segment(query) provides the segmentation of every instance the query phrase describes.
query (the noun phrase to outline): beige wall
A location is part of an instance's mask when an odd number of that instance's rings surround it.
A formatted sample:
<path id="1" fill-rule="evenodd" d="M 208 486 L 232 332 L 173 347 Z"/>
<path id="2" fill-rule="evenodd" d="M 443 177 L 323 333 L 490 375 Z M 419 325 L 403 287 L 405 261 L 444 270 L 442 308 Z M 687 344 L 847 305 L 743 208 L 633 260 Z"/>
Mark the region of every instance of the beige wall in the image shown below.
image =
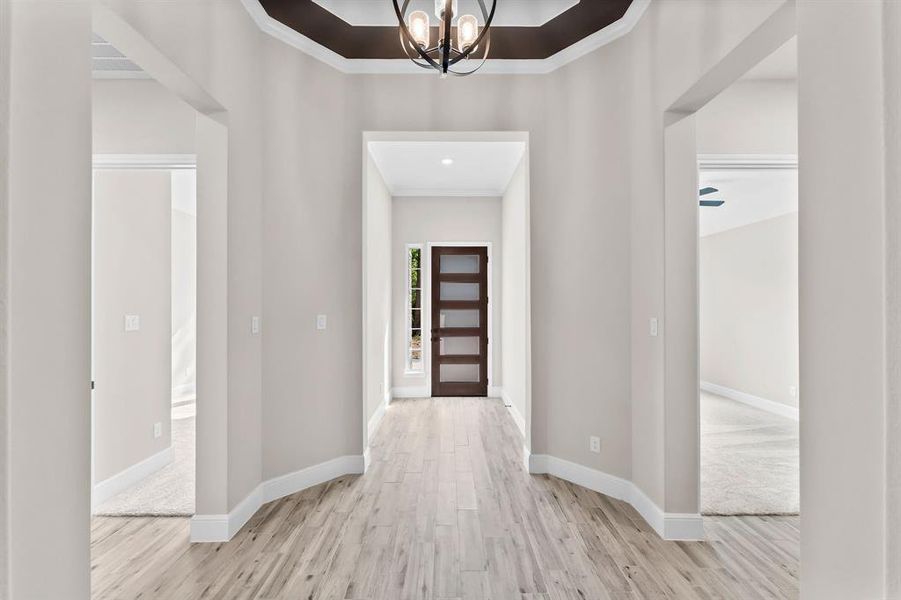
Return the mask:
<path id="1" fill-rule="evenodd" d="M 97 170 L 94 176 L 94 201 L 93 370 L 96 386 L 94 393 L 94 484 L 99 483 L 169 447 L 171 439 L 171 175 L 167 170 Z M 124 318 L 127 314 L 140 316 L 139 331 L 125 332 Z M 154 423 L 161 423 L 162 437 L 154 438 Z"/>
<path id="2" fill-rule="evenodd" d="M 797 104 L 797 80 L 739 80 L 698 111 L 696 118 L 697 147 L 700 154 L 797 154 L 798 141 Z"/>
<path id="3" fill-rule="evenodd" d="M 798 398 L 790 393 L 790 387 L 799 385 L 798 330 L 798 213 L 792 213 L 701 238 L 699 247 L 700 347 L 701 380 L 794 407 L 798 407 Z"/>
<path id="4" fill-rule="evenodd" d="M 897 363 L 887 372 L 887 357 L 896 351 L 886 346 L 886 337 L 898 339 L 898 306 L 886 302 L 886 285 L 897 276 L 897 254 L 888 250 L 886 234 L 897 237 L 898 220 L 887 220 L 887 210 L 896 216 L 898 197 L 887 195 L 886 173 L 898 174 L 897 156 L 885 153 L 886 143 L 898 134 L 898 106 L 885 105 L 884 90 L 898 86 L 897 60 L 884 64 L 883 43 L 889 39 L 897 52 L 897 29 L 888 29 L 885 17 L 892 2 L 803 2 L 799 4 L 799 157 L 800 353 L 802 401 L 800 407 L 801 494 L 803 519 L 801 584 L 805 597 L 829 600 L 848 598 L 886 598 L 887 575 L 899 573 L 897 564 L 886 564 L 886 548 L 898 541 L 898 527 L 887 519 L 887 409 L 899 399 L 887 394 L 886 382 L 898 383 Z M 890 438 L 897 438 L 899 430 L 890 428 Z M 853 514 L 851 519 L 836 519 L 839 514 Z"/>
<path id="5" fill-rule="evenodd" d="M 6 342 L 8 374 L 6 382 L 8 468 L 5 486 L 7 492 L 9 597 L 17 599 L 88 598 L 90 594 L 90 336 L 91 186 L 90 69 L 91 9 L 88 3 L 13 2 L 11 7 L 9 156 L 8 195 L 5 253 L 8 259 Z"/>
<path id="6" fill-rule="evenodd" d="M 96 154 L 193 154 L 195 146 L 195 110 L 157 82 L 149 80 L 93 80 L 92 85 L 93 149 Z"/>
<path id="7" fill-rule="evenodd" d="M 438 245 L 442 242 L 491 242 L 491 277 L 489 299 L 493 331 L 493 338 L 490 342 L 493 375 L 488 386 L 502 385 L 501 366 L 502 347 L 501 328 L 502 279 L 503 265 L 501 237 L 501 199 L 496 197 L 395 197 L 393 201 L 391 261 L 393 266 L 392 302 L 393 328 L 392 358 L 394 387 L 424 387 L 430 396 L 428 371 L 421 376 L 405 375 L 406 339 L 406 320 L 407 269 L 406 244 L 423 244 L 423 262 L 422 275 L 424 284 L 431 279 L 431 265 L 427 259 L 429 242 Z M 425 353 L 430 356 L 429 332 L 424 331 L 424 342 L 428 347 Z M 430 300 L 426 299 L 423 304 L 424 310 L 430 310 Z M 430 370 L 430 362 L 425 366 Z"/>
<path id="8" fill-rule="evenodd" d="M 9 164 L 10 70 L 10 4 L 8 0 L 0 0 L 0 247 L 8 248 Z M 0 597 L 8 599 L 8 548 L 9 544 L 8 527 L 9 502 L 7 489 L 9 456 L 8 421 L 9 400 L 7 383 L 8 379 L 8 342 L 6 329 L 0 329 L 0 482 L 4 482 L 0 487 Z M 8 255 L 0 251 L 0 319 L 7 323 L 8 315 Z"/>

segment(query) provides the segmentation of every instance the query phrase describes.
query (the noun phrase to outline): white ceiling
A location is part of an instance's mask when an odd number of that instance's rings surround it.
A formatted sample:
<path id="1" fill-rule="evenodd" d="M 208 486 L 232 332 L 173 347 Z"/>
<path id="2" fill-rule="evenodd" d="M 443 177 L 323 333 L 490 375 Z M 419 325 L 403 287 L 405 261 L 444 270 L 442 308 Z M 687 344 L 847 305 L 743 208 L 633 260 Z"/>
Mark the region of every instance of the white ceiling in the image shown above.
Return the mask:
<path id="1" fill-rule="evenodd" d="M 797 78 L 797 37 L 794 37 L 755 67 L 750 70 L 744 77 L 746 79 L 768 79 L 789 80 Z"/>
<path id="2" fill-rule="evenodd" d="M 498 0 L 494 24 L 500 26 L 540 26 L 579 3 L 579 0 Z M 391 0 L 313 0 L 318 4 L 348 23 L 357 26 L 396 26 L 397 19 Z M 458 14 L 473 14 L 481 18 L 482 13 L 476 0 L 459 0 Z M 424 10 L 434 19 L 434 0 L 412 0 L 408 10 Z M 486 9 L 490 10 L 492 0 L 485 0 Z M 401 7 L 402 0 L 398 0 Z"/>
<path id="3" fill-rule="evenodd" d="M 769 169 L 700 170 L 699 181 L 701 187 L 711 186 L 719 189 L 720 193 L 708 195 L 704 198 L 725 200 L 725 204 L 719 207 L 700 207 L 699 232 L 702 237 L 747 225 L 793 212 L 798 211 L 798 173 L 796 168 Z"/>
<path id="4" fill-rule="evenodd" d="M 523 142 L 434 142 L 387 141 L 369 143 L 369 150 L 381 174 L 393 196 L 502 196 L 523 156 L 525 146 Z M 441 164 L 444 159 L 454 160 L 452 165 Z"/>

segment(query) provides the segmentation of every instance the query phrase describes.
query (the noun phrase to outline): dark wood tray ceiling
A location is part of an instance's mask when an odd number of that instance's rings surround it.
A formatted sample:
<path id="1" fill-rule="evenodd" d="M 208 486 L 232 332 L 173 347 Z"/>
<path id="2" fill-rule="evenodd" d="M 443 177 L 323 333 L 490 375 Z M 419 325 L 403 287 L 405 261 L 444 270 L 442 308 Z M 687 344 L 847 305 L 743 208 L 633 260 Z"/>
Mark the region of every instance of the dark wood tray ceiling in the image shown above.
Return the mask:
<path id="1" fill-rule="evenodd" d="M 349 59 L 388 59 L 407 58 L 400 45 L 398 26 L 352 26 L 311 0 L 260 0 L 263 7 L 270 16 L 312 40 Z M 615 22 L 623 17 L 632 0 L 583 0 L 540 27 L 492 27 L 490 59 L 545 59 Z M 433 39 L 437 39 L 437 27 L 433 27 Z M 497 0 L 500 5 L 505 0 Z"/>

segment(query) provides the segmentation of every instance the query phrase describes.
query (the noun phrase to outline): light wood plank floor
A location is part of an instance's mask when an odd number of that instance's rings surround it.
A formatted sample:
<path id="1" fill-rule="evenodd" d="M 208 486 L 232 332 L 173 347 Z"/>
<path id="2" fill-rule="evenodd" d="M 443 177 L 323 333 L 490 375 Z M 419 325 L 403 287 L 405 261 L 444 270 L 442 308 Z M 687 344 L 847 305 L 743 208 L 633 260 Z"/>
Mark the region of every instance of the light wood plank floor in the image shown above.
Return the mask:
<path id="1" fill-rule="evenodd" d="M 356 600 L 441 599 L 517 600 L 760 599 L 798 597 L 799 521 L 796 517 L 727 517 L 706 520 L 709 541 L 692 543 L 663 542 L 629 505 L 551 477 L 527 475 L 522 466 L 520 435 L 500 401 L 480 399 L 399 400 L 390 407 L 375 441 L 372 466 L 366 476 L 346 476 L 264 506 L 229 544 L 189 544 L 186 518 L 97 518 L 93 519 L 92 580 L 95 599 L 349 599 Z"/>

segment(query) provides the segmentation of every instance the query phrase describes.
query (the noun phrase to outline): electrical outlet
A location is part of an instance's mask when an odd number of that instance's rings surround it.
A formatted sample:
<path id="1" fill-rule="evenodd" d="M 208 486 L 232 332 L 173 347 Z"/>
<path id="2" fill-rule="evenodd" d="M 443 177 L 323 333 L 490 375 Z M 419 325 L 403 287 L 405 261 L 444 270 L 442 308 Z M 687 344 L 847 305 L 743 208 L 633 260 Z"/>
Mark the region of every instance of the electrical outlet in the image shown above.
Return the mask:
<path id="1" fill-rule="evenodd" d="M 594 453 L 600 453 L 601 447 L 601 442 L 600 437 L 594 436 L 590 436 L 590 451 Z"/>
<path id="2" fill-rule="evenodd" d="M 160 438 L 162 435 L 162 425 L 160 422 L 156 422 L 153 429 L 154 438 Z"/>
<path id="3" fill-rule="evenodd" d="M 127 332 L 131 332 L 140 330 L 140 319 L 139 315 L 125 315 L 124 321 L 125 331 Z"/>
<path id="4" fill-rule="evenodd" d="M 658 335 L 658 322 L 657 318 L 651 318 L 649 322 L 649 330 L 650 336 L 655 337 Z"/>
<path id="5" fill-rule="evenodd" d="M 789 387 L 790 396 L 793 398 L 797 398 L 797 387 L 793 385 Z"/>
<path id="6" fill-rule="evenodd" d="M 260 320 L 260 316 L 253 316 L 251 322 L 251 333 L 254 335 L 259 334 L 261 329 Z"/>
<path id="7" fill-rule="evenodd" d="M 321 314 L 317 315 L 316 324 L 317 330 L 327 330 L 327 315 Z"/>

